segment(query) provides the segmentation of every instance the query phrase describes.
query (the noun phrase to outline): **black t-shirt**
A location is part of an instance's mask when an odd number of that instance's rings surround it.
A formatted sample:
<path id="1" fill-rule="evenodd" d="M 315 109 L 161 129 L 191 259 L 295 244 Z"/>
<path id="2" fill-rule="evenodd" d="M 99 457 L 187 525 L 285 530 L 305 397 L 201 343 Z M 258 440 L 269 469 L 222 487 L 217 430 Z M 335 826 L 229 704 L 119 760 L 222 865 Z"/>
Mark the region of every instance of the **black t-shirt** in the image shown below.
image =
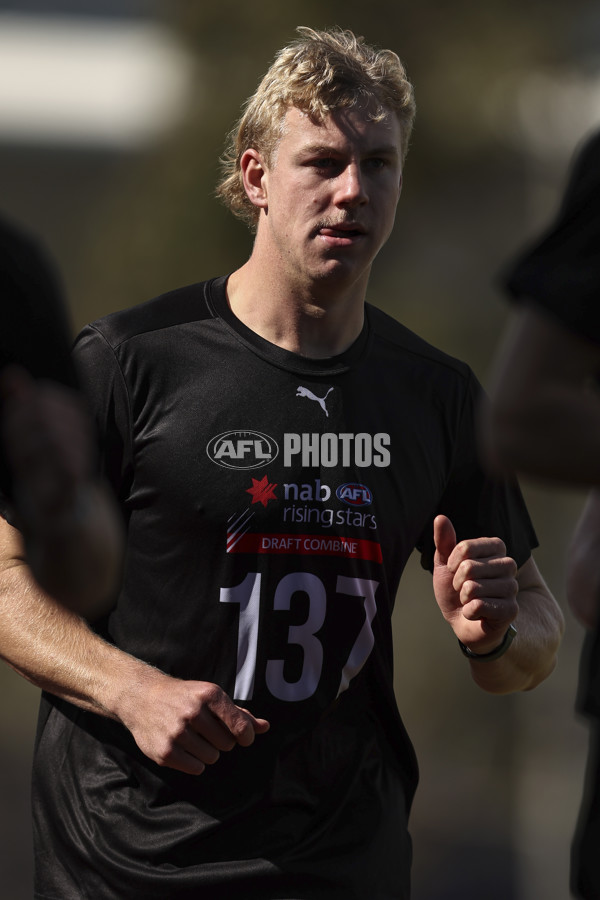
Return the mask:
<path id="1" fill-rule="evenodd" d="M 51 379 L 75 387 L 75 376 L 70 351 L 72 341 L 66 308 L 62 298 L 61 289 L 53 265 L 37 242 L 15 225 L 0 218 L 0 369 L 10 363 L 22 365 L 36 378 Z M 12 494 L 12 479 L 6 463 L 3 447 L 0 441 L 0 492 L 9 498 Z M 0 500 L 0 508 L 6 513 L 5 505 Z"/>
<path id="2" fill-rule="evenodd" d="M 403 567 L 416 546 L 429 569 L 433 561 L 432 521 L 438 513 L 448 514 L 461 538 L 498 534 L 520 566 L 529 556 L 536 539 L 517 487 L 488 478 L 477 458 L 474 414 L 481 391 L 468 367 L 439 352 L 380 311 L 368 305 L 363 332 L 345 354 L 326 360 L 306 359 L 273 346 L 244 327 L 228 309 L 224 278 L 175 291 L 86 327 L 78 339 L 75 356 L 103 438 L 103 468 L 120 500 L 128 531 L 125 576 L 117 605 L 98 630 L 121 648 L 179 678 L 215 682 L 256 715 L 270 719 L 272 729 L 249 748 L 237 748 L 195 779 L 154 765 L 138 751 L 130 735 L 117 724 L 46 697 L 36 756 L 37 898 L 176 898 L 241 896 L 267 898 L 407 898 L 410 847 L 405 824 L 417 778 L 416 761 L 394 700 L 391 615 Z"/>

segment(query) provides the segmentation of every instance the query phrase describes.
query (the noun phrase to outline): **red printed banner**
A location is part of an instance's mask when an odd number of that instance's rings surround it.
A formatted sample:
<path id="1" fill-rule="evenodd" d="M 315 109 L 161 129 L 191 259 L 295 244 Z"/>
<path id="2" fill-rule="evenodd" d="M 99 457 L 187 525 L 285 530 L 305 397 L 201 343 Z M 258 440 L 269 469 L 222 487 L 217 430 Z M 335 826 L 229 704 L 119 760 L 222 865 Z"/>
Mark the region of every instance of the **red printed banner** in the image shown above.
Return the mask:
<path id="1" fill-rule="evenodd" d="M 246 534 L 239 536 L 232 534 L 228 535 L 227 552 L 232 553 L 315 555 L 338 556 L 382 563 L 382 556 L 380 544 L 373 541 L 325 535 L 285 534 Z"/>

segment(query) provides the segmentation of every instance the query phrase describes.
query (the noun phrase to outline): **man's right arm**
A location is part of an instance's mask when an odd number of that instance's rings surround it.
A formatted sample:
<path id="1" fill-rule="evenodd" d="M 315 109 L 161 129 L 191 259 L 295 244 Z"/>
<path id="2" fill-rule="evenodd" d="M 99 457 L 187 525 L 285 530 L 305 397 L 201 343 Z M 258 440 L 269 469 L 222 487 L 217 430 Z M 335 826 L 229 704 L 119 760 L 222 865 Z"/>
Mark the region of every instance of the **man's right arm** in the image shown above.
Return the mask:
<path id="1" fill-rule="evenodd" d="M 141 751 L 157 764 L 192 774 L 200 774 L 206 765 L 216 762 L 221 752 L 233 749 L 234 745 L 249 746 L 256 736 L 268 730 L 268 723 L 236 705 L 218 686 L 210 683 L 175 679 L 118 649 L 94 633 L 83 618 L 67 609 L 40 589 L 25 563 L 22 535 L 0 518 L 0 656 L 20 674 L 37 686 L 94 713 L 117 720 L 130 730 Z"/>

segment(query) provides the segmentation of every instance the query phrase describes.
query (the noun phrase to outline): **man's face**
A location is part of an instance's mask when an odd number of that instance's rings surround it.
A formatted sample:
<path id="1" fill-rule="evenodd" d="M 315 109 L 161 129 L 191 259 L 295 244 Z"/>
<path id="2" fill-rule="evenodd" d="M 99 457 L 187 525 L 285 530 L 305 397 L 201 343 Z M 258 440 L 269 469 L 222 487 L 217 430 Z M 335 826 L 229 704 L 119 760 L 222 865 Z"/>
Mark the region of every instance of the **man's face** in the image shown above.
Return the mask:
<path id="1" fill-rule="evenodd" d="M 259 226 L 259 238 L 268 241 L 269 256 L 294 282 L 316 287 L 319 282 L 346 287 L 359 283 L 365 288 L 373 260 L 391 232 L 402 183 L 401 129 L 397 117 L 391 112 L 382 122 L 373 122 L 364 109 L 341 110 L 317 124 L 294 106 L 287 111 L 283 134 L 271 165 L 266 167 L 262 183 L 265 195 Z"/>

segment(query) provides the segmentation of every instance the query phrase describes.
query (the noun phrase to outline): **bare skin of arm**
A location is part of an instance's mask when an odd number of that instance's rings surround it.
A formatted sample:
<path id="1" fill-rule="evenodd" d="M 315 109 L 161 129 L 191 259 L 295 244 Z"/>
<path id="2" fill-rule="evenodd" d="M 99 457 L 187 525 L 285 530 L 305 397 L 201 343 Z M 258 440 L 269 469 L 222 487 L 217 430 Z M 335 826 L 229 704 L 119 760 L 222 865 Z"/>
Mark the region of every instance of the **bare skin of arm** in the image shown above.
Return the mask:
<path id="1" fill-rule="evenodd" d="M 533 307 L 525 306 L 515 316 L 499 353 L 490 390 L 491 407 L 486 413 L 483 437 L 492 459 L 497 465 L 544 478 L 582 485 L 600 484 L 600 394 L 590 384 L 600 370 L 600 346 L 568 331 L 556 320 Z"/>
<path id="2" fill-rule="evenodd" d="M 105 642 L 92 631 L 84 619 L 43 592 L 33 578 L 25 562 L 21 534 L 0 519 L 0 656 L 32 683 L 87 710 L 117 720 L 129 729 L 142 752 L 157 764 L 195 775 L 200 774 L 206 765 L 216 763 L 222 752 L 252 744 L 256 736 L 268 730 L 268 723 L 239 707 L 215 684 L 173 678 Z"/>
<path id="3" fill-rule="evenodd" d="M 457 542 L 453 526 L 446 516 L 438 516 L 434 523 L 434 537 L 436 548 L 434 563 L 434 592 L 442 613 L 459 640 L 475 653 L 484 654 L 491 652 L 500 645 L 510 624 L 514 622 L 517 629 L 517 636 L 505 654 L 493 661 L 469 660 L 473 678 L 482 689 L 494 693 L 505 693 L 532 689 L 552 672 L 564 627 L 564 617 L 531 557 L 518 571 L 515 561 L 507 556 L 505 546 L 499 538 L 481 538 Z"/>

